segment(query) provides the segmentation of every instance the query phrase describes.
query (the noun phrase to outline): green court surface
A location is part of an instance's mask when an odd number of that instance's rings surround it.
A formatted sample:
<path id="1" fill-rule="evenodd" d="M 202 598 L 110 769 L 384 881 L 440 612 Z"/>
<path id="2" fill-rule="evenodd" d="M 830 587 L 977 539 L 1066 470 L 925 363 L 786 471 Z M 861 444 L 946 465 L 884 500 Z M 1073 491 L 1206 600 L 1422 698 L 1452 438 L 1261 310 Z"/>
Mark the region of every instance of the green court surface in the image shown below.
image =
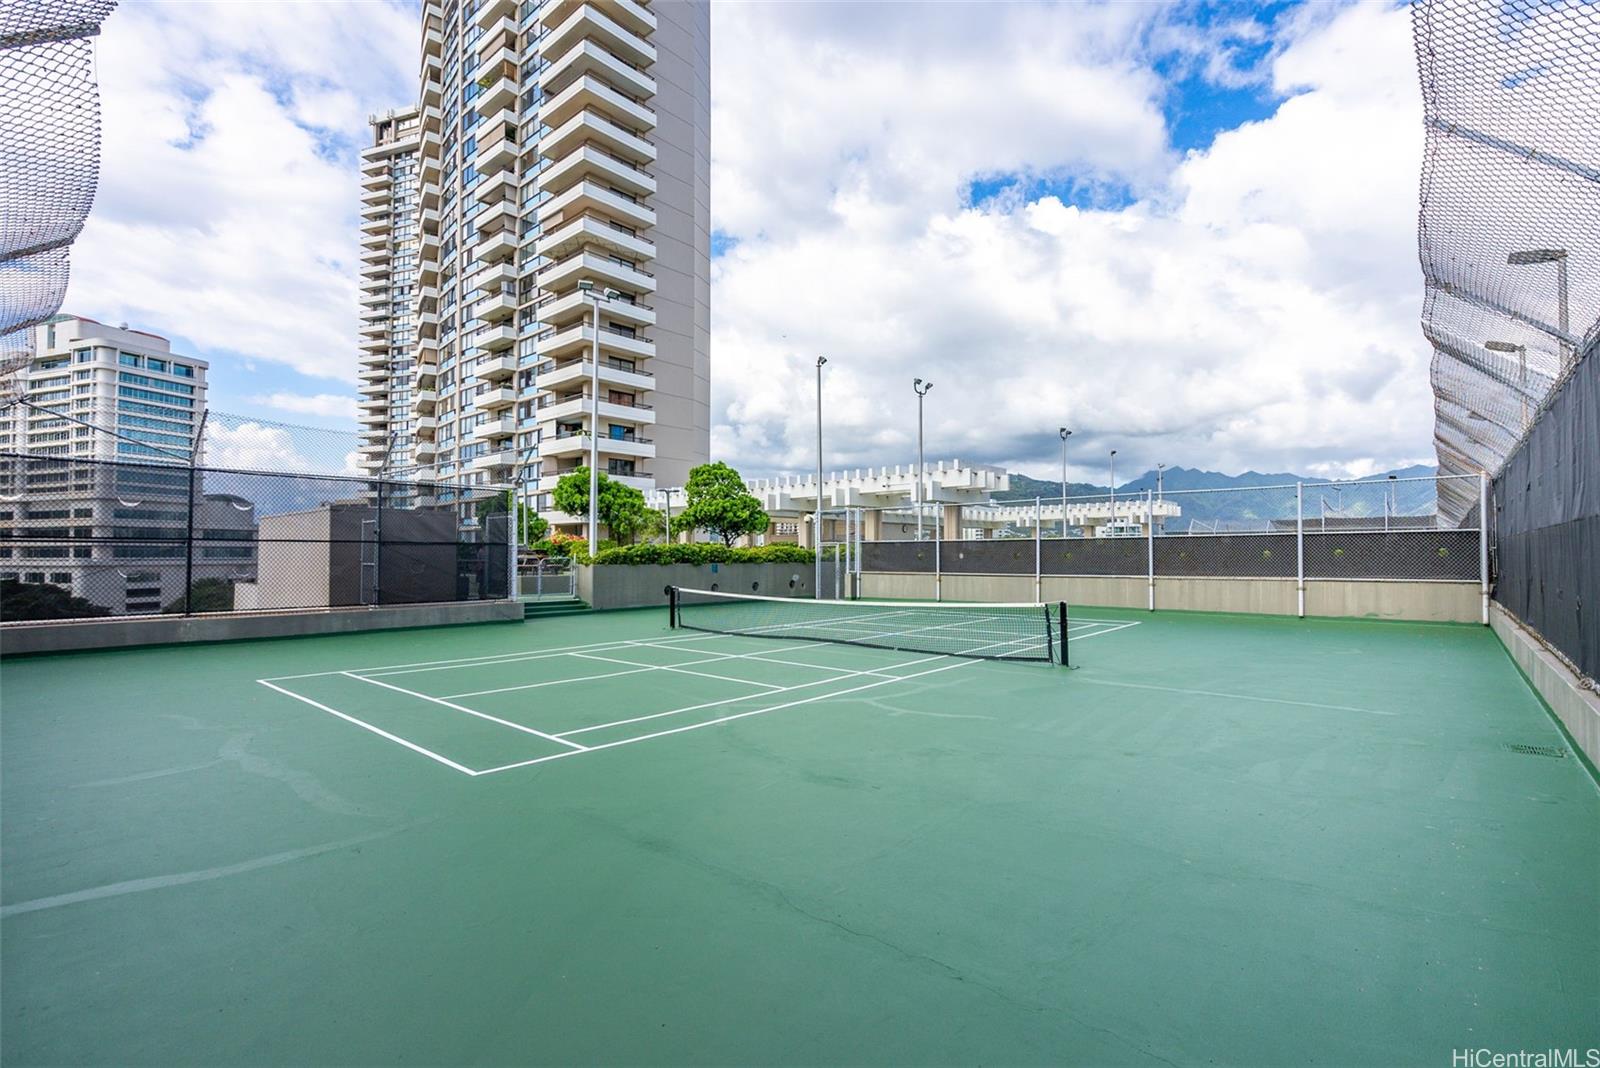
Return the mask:
<path id="1" fill-rule="evenodd" d="M 667 630 L 665 610 L 582 615 L 507 625 L 43 657 L 1 663 L 0 1036 L 5 1063 L 468 1063 L 1451 1064 L 1451 1052 L 1600 1046 L 1600 791 L 1487 628 L 1083 610 L 1073 616 L 1073 668 Z"/>

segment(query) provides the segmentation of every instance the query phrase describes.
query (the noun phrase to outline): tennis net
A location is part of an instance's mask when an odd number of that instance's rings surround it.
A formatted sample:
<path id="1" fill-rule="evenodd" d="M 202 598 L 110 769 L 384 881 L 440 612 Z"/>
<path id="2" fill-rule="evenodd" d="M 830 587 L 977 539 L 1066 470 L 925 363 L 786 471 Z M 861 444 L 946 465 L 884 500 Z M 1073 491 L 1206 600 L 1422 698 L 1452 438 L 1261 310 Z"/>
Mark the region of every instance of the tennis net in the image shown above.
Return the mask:
<path id="1" fill-rule="evenodd" d="M 904 651 L 990 659 L 1056 662 L 1065 663 L 1066 604 L 1062 603 L 927 603 L 817 600 L 760 596 L 674 587 L 670 590 L 672 627 L 753 637 L 833 642 Z"/>

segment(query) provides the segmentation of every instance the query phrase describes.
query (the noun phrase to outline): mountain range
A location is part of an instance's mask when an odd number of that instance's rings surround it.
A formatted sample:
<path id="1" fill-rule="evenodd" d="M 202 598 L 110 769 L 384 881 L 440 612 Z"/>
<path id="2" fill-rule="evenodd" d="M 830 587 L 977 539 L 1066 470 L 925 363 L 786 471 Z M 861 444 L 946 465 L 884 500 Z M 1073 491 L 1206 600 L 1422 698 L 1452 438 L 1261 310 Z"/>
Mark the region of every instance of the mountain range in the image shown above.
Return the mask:
<path id="1" fill-rule="evenodd" d="M 1425 515 L 1436 511 L 1436 485 L 1430 481 L 1399 481 L 1391 488 L 1373 485 L 1350 489 L 1348 483 L 1339 483 L 1340 490 L 1314 491 L 1312 487 L 1335 485 L 1335 480 L 1289 473 L 1266 473 L 1250 471 L 1237 475 L 1174 466 L 1161 472 L 1160 487 L 1164 493 L 1183 494 L 1179 500 L 1185 520 L 1241 519 L 1247 517 L 1293 517 L 1292 490 L 1281 495 L 1249 490 L 1305 484 L 1305 514 L 1383 515 L 1385 495 L 1391 493 L 1394 515 Z M 1009 490 L 993 494 L 996 500 L 1023 500 L 1060 498 L 1061 483 L 1012 473 Z M 1437 473 L 1432 465 L 1415 465 L 1378 473 L 1361 481 L 1428 478 Z M 1117 494 L 1135 497 L 1157 488 L 1157 474 L 1152 469 L 1116 487 Z M 1068 481 L 1068 496 L 1093 496 L 1110 494 L 1107 485 Z M 1193 490 L 1240 491 L 1191 494 L 1181 492 Z"/>

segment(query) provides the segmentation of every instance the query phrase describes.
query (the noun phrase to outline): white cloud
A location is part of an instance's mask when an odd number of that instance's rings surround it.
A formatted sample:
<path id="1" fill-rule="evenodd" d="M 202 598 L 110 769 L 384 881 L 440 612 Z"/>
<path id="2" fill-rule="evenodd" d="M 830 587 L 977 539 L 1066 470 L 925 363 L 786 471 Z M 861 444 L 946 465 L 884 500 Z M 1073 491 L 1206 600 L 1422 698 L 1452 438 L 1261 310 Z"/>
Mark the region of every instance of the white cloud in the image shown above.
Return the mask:
<path id="1" fill-rule="evenodd" d="M 415 94 L 418 19 L 405 4 L 234 3 L 123 4 L 107 22 L 97 48 L 104 121 L 100 189 L 91 219 L 75 248 L 67 310 L 186 337 L 209 354 L 224 351 L 285 365 L 304 374 L 354 381 L 358 202 L 356 158 L 368 113 L 408 102 Z"/>
<path id="2" fill-rule="evenodd" d="M 717 8 L 719 56 L 770 33 L 779 39 L 758 56 L 762 73 L 715 68 L 714 221 L 742 241 L 713 267 L 714 452 L 752 471 L 808 468 L 813 461 L 810 357 L 826 353 L 830 467 L 903 462 L 915 453 L 914 375 L 936 381 L 927 405 L 929 454 L 1003 463 L 1042 474 L 1054 469 L 1063 421 L 1088 475 L 1112 446 L 1133 471 L 1156 462 L 1222 469 L 1301 469 L 1313 462 L 1358 469 L 1430 454 L 1431 419 L 1413 229 L 1422 131 L 1406 12 L 1364 5 L 1287 22 L 1263 72 L 1288 99 L 1268 118 L 1220 135 L 1207 150 L 1171 156 L 1148 67 L 1133 61 L 1141 40 L 1167 31 L 1115 9 L 1004 8 L 990 26 L 921 6 L 916 21 L 890 13 L 858 33 L 784 44 L 795 4 Z M 962 204 L 966 183 L 987 169 L 1084 175 L 1125 183 L 1137 198 L 1117 210 L 1083 211 L 1052 196 Z M 1042 108 L 1052 86 L 1070 103 Z"/>
<path id="3" fill-rule="evenodd" d="M 330 418 L 355 419 L 358 414 L 355 397 L 342 394 L 325 394 L 307 395 L 282 392 L 247 397 L 248 403 L 287 412 Z"/>

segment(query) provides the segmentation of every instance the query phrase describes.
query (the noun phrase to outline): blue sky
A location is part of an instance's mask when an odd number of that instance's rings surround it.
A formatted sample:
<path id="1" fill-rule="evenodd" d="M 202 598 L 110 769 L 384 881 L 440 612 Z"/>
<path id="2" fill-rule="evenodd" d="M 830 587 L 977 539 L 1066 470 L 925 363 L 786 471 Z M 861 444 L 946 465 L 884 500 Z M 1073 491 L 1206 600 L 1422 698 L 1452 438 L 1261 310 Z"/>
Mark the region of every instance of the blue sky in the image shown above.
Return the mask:
<path id="1" fill-rule="evenodd" d="M 1043 472 L 1056 424 L 1077 425 L 1086 454 L 1112 446 L 1138 462 L 1358 474 L 1428 457 L 1431 432 L 1413 233 L 1420 126 L 1406 12 L 1376 4 L 720 4 L 713 8 L 713 451 L 754 475 L 808 466 L 810 407 L 796 402 L 813 352 L 828 353 L 837 466 L 905 462 L 911 445 L 903 386 L 918 372 L 955 387 L 930 402 L 930 451 Z M 357 161 L 369 113 L 407 101 L 415 91 L 417 13 L 408 3 L 197 4 L 126 3 L 108 21 L 98 47 L 106 126 L 101 196 L 76 254 L 67 310 L 150 329 L 211 360 L 213 407 L 313 425 L 354 425 Z"/>

